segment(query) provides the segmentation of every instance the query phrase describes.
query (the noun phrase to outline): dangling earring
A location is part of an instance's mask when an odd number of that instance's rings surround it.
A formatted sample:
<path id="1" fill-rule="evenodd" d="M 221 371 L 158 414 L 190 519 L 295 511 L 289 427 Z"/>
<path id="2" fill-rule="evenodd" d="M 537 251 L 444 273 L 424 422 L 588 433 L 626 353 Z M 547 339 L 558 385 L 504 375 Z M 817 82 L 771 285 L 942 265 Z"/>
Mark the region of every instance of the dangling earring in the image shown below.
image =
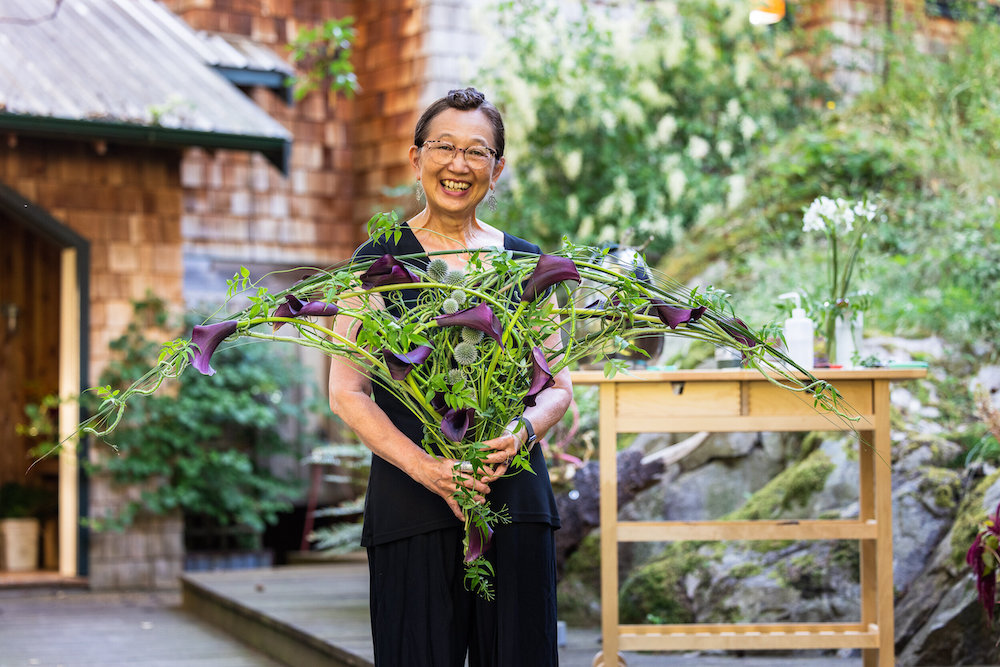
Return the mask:
<path id="1" fill-rule="evenodd" d="M 491 212 L 496 212 L 498 203 L 493 189 L 491 188 L 490 192 L 487 198 L 487 204 Z"/>
<path id="2" fill-rule="evenodd" d="M 416 191 L 416 198 L 419 203 L 424 203 L 425 199 L 425 192 L 422 186 L 422 183 L 418 180 L 416 184 L 415 193 Z"/>

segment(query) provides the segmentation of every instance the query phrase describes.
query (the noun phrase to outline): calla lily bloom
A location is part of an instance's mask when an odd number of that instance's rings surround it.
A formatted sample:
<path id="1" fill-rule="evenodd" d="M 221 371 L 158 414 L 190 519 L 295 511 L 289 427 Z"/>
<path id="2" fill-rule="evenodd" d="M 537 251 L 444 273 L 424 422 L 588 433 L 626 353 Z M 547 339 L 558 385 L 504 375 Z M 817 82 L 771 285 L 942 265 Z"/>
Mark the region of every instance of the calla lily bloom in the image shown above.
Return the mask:
<path id="1" fill-rule="evenodd" d="M 533 302 L 545 293 L 548 288 L 558 283 L 568 280 L 580 282 L 581 278 L 574 262 L 568 258 L 543 254 L 540 255 L 533 273 L 524 284 L 520 302 Z"/>
<path id="2" fill-rule="evenodd" d="M 442 418 L 441 427 L 442 434 L 449 440 L 456 443 L 461 442 L 468 430 L 473 424 L 475 412 L 475 408 L 465 408 L 459 410 L 453 409 L 449 409 Z"/>
<path id="3" fill-rule="evenodd" d="M 435 320 L 439 326 L 463 326 L 481 331 L 502 346 L 502 332 L 499 320 L 487 304 L 482 303 L 474 307 L 461 310 L 452 314 L 437 316 Z"/>
<path id="4" fill-rule="evenodd" d="M 467 549 L 464 558 L 464 563 L 470 563 L 474 561 L 484 554 L 491 547 L 494 531 L 487 523 L 485 538 L 482 529 L 474 525 L 470 527 L 467 536 Z"/>
<path id="5" fill-rule="evenodd" d="M 432 351 L 432 347 L 425 345 L 420 345 L 409 352 L 401 354 L 394 352 L 388 348 L 383 348 L 382 353 L 386 364 L 393 379 L 400 381 L 404 380 L 415 365 L 423 363 Z"/>
<path id="6" fill-rule="evenodd" d="M 202 374 L 210 376 L 216 372 L 210 365 L 211 356 L 222 341 L 236 331 L 238 324 L 236 320 L 231 320 L 208 325 L 194 326 L 192 333 L 192 342 L 198 349 L 193 353 L 192 365 Z"/>
<path id="7" fill-rule="evenodd" d="M 522 399 L 523 403 L 528 406 L 535 406 L 537 395 L 546 388 L 553 386 L 555 382 L 543 352 L 538 346 L 532 348 L 532 373 L 531 384 L 527 393 Z"/>
<path id="8" fill-rule="evenodd" d="M 750 348 L 754 347 L 760 343 L 749 331 L 749 327 L 745 322 L 738 318 L 723 318 L 719 323 L 722 328 L 732 337 L 744 345 Z"/>
<path id="9" fill-rule="evenodd" d="M 435 410 L 438 414 L 443 416 L 449 409 L 445 400 L 446 393 L 442 392 L 436 392 L 430 403 L 430 407 Z"/>
<path id="10" fill-rule="evenodd" d="M 366 289 L 394 284 L 402 284 L 419 282 L 419 280 L 405 265 L 390 254 L 386 254 L 374 262 L 365 273 L 361 275 L 362 286 Z"/>
<path id="11" fill-rule="evenodd" d="M 278 306 L 273 315 L 275 317 L 284 317 L 289 318 L 309 316 L 327 316 L 336 315 L 338 311 L 338 307 L 334 304 L 318 301 L 312 301 L 305 303 L 293 295 L 287 294 L 285 303 Z M 278 322 L 273 324 L 273 332 L 286 323 Z"/>
<path id="12" fill-rule="evenodd" d="M 661 321 L 672 329 L 676 329 L 679 325 L 697 321 L 706 311 L 706 306 L 701 306 L 694 308 L 684 308 L 667 305 L 665 302 L 659 299 L 650 299 L 651 305 L 650 309 Z"/>
<path id="13" fill-rule="evenodd" d="M 1000 546 L 1000 504 L 993 515 L 988 517 L 984 523 L 982 529 L 976 536 L 966 555 L 966 561 L 975 575 L 978 598 L 986 613 L 989 624 L 992 625 L 996 601 L 996 588 L 997 568 L 1000 564 L 997 560 L 997 551 Z"/>

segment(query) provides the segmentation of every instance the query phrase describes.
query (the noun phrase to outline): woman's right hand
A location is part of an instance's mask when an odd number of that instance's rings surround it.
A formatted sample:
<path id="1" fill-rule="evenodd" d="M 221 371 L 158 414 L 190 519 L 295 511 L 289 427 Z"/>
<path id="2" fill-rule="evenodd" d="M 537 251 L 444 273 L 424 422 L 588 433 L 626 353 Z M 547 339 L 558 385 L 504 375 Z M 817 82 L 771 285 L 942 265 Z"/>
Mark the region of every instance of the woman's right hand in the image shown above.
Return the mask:
<path id="1" fill-rule="evenodd" d="M 454 459 L 444 458 L 437 458 L 425 453 L 425 457 L 412 473 L 411 477 L 432 492 L 442 497 L 457 518 L 463 522 L 466 518 L 457 500 L 456 495 L 461 487 L 471 490 L 475 493 L 474 502 L 481 504 L 485 503 L 485 497 L 490 491 L 490 487 L 484 482 L 475 478 L 468 464 L 463 468 L 462 463 Z"/>

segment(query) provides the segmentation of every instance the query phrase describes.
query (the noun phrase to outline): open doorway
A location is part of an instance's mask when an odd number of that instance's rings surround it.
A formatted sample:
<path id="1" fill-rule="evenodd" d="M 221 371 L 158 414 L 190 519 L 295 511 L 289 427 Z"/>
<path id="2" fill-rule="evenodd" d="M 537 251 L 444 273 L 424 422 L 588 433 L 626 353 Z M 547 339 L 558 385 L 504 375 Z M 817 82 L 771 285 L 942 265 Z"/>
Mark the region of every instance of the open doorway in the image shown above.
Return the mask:
<path id="1" fill-rule="evenodd" d="M 15 193 L 0 184 L 0 307 L 0 586 L 78 579 L 86 570 L 86 561 L 80 557 L 81 477 L 76 443 L 61 447 L 56 454 L 39 459 L 38 445 L 45 440 L 58 442 L 75 429 L 79 420 L 78 396 L 84 371 L 82 348 L 84 322 L 81 295 L 86 291 L 87 242 Z M 29 405 L 42 406 L 48 396 L 62 399 L 43 409 L 56 430 L 46 438 L 18 432 L 17 426 L 30 423 L 24 408 Z"/>

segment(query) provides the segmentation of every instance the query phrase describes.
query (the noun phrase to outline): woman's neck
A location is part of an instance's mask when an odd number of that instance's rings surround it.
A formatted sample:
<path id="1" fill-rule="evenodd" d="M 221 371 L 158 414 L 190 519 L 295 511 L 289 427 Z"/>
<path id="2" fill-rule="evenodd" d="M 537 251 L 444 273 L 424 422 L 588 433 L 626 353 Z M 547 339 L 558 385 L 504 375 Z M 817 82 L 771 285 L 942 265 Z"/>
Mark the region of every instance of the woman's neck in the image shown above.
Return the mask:
<path id="1" fill-rule="evenodd" d="M 427 251 L 472 249 L 496 245 L 493 231 L 474 217 L 457 219 L 434 215 L 426 208 L 407 222 L 423 246 Z"/>

